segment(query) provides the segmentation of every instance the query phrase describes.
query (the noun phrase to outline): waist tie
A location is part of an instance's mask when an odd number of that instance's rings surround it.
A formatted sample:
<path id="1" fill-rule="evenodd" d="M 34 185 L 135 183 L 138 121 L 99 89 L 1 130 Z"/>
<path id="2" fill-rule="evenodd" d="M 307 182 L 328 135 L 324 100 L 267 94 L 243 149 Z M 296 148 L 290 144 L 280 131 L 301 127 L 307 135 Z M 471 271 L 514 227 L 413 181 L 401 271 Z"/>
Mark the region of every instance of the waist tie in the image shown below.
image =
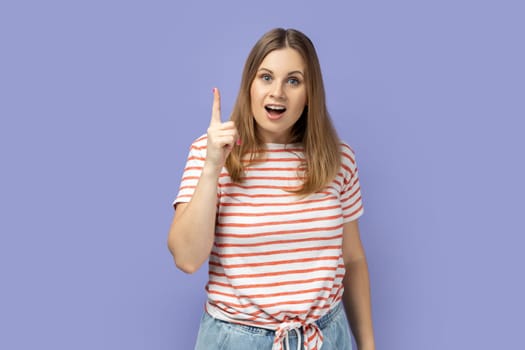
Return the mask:
<path id="1" fill-rule="evenodd" d="M 305 350 L 320 350 L 323 342 L 323 336 L 319 326 L 315 323 L 306 324 L 296 321 L 292 322 L 287 322 L 281 323 L 275 332 L 275 336 L 272 348 L 272 350 L 290 350 L 288 335 L 293 330 L 297 335 L 297 350 L 301 350 L 300 337 L 301 329 L 303 333 L 303 346 Z M 313 344 L 310 348 L 310 339 Z M 283 345 L 284 342 L 286 345 L 286 349 Z"/>

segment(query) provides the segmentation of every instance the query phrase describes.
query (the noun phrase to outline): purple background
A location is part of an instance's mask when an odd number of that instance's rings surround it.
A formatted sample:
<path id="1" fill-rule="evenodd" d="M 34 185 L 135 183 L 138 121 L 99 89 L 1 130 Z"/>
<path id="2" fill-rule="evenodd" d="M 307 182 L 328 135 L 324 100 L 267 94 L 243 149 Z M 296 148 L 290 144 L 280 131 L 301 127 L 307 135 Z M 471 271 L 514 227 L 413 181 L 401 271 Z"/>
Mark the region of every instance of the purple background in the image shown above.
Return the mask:
<path id="1" fill-rule="evenodd" d="M 276 26 L 295 27 L 305 32 L 316 44 L 323 69 L 330 111 L 341 135 L 357 152 L 366 211 L 360 225 L 370 268 L 377 349 L 516 349 L 522 341 L 525 286 L 523 274 L 524 155 L 525 80 L 524 7 L 521 1 L 409 1 L 335 2 L 326 1 L 202 2 L 181 5 L 174 1 L 4 1 L 0 6 L 0 216 L 0 349 L 192 349 L 203 305 L 206 267 L 190 277 L 176 270 L 165 243 L 173 212 L 172 207 L 190 142 L 205 131 L 209 121 L 213 86 L 222 89 L 224 119 L 228 115 L 238 90 L 242 66 L 250 48 L 265 31 Z"/>

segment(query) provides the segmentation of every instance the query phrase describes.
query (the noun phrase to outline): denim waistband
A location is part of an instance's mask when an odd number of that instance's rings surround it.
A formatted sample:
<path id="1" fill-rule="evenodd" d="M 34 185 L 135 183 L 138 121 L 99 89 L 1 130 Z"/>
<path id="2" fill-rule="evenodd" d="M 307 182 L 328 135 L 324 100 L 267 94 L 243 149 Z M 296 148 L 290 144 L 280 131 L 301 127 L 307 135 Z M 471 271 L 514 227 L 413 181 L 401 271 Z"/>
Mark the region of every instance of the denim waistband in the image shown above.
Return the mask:
<path id="1" fill-rule="evenodd" d="M 316 321 L 315 322 L 321 329 L 325 328 L 333 319 L 335 317 L 341 312 L 343 311 L 343 306 L 342 302 L 338 302 L 335 307 L 334 307 L 326 314 Z"/>
<path id="2" fill-rule="evenodd" d="M 263 335 L 271 335 L 276 334 L 274 330 L 243 324 L 229 322 L 218 319 L 215 320 L 220 322 L 225 323 L 230 327 L 238 329 L 248 333 Z M 343 311 L 343 305 L 340 300 L 336 305 L 320 318 L 313 322 L 321 329 L 326 328 L 339 313 Z M 292 332 L 289 336 L 294 337 L 295 333 Z"/>

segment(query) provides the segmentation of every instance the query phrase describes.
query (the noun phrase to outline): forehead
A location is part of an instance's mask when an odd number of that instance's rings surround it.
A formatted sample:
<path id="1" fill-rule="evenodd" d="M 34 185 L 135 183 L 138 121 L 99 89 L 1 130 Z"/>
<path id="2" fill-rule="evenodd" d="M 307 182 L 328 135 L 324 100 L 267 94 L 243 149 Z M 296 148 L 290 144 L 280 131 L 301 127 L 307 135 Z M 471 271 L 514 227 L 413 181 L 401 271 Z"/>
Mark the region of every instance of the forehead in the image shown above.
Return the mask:
<path id="1" fill-rule="evenodd" d="M 298 51 L 294 49 L 288 47 L 286 48 L 280 49 L 272 51 L 265 56 L 258 69 L 267 69 L 277 74 L 279 73 L 286 74 L 293 71 L 300 71 L 304 73 L 305 63 L 302 57 Z"/>

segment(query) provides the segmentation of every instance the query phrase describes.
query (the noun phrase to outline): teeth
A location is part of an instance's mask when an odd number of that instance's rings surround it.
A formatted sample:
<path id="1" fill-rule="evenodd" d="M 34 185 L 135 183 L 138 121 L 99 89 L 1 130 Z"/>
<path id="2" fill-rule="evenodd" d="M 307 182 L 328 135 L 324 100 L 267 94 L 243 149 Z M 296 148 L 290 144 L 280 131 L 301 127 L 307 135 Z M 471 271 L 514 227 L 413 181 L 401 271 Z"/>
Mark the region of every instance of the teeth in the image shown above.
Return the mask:
<path id="1" fill-rule="evenodd" d="M 268 105 L 265 107 L 275 110 L 285 110 L 285 107 L 284 106 Z"/>

